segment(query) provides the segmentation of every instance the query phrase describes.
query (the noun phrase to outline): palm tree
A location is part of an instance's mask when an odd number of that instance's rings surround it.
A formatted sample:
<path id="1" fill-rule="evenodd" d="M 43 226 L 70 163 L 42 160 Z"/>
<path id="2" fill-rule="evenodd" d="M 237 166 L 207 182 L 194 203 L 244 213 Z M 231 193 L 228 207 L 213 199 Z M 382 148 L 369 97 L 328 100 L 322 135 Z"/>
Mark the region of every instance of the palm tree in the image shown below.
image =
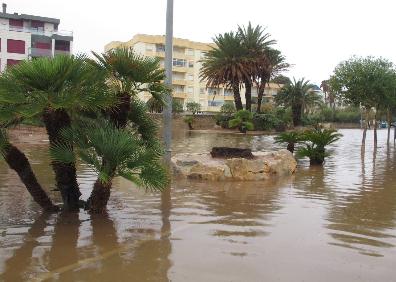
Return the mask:
<path id="1" fill-rule="evenodd" d="M 318 128 L 306 131 L 302 136 L 302 139 L 306 146 L 307 147 L 299 149 L 298 154 L 301 157 L 310 157 L 310 165 L 322 165 L 325 159 L 329 155 L 327 151 L 326 153 L 325 147 L 339 140 L 342 136 L 342 134 L 336 132 L 336 130 L 328 129 L 323 129 Z"/>
<path id="2" fill-rule="evenodd" d="M 213 40 L 216 46 L 207 52 L 205 57 L 202 61 L 202 66 L 200 76 L 202 80 L 207 80 L 207 87 L 218 87 L 222 85 L 226 87 L 230 87 L 233 90 L 235 106 L 238 111 L 243 109 L 240 93 L 241 84 L 250 79 L 251 72 L 249 69 L 251 65 L 245 48 L 243 48 L 240 38 L 237 33 L 231 32 L 217 35 Z"/>
<path id="3" fill-rule="evenodd" d="M 71 127 L 72 115 L 78 112 L 103 109 L 115 102 L 106 91 L 106 87 L 100 74 L 90 65 L 85 62 L 85 58 L 80 56 L 57 56 L 53 58 L 41 58 L 30 61 L 24 61 L 17 65 L 6 70 L 0 77 L 0 100 L 3 106 L 0 110 L 0 122 L 6 127 L 20 122 L 24 119 L 37 117 L 41 118 L 46 128 L 49 139 L 50 145 L 60 144 L 73 150 L 72 144 L 59 139 L 61 130 Z M 66 164 L 53 161 L 52 166 L 55 173 L 56 185 L 61 194 L 65 209 L 72 210 L 78 209 L 80 193 L 77 181 L 75 163 Z M 8 159 L 18 159 L 22 154 L 14 149 Z M 27 162 L 19 168 L 28 167 Z M 18 168 L 7 162 L 10 166 L 17 170 Z M 28 190 L 33 188 L 27 186 Z M 17 171 L 21 177 L 21 173 Z"/>
<path id="4" fill-rule="evenodd" d="M 163 104 L 164 99 L 164 95 L 169 95 L 170 90 L 162 82 L 165 78 L 165 72 L 160 66 L 160 62 L 158 58 L 143 57 L 135 53 L 132 48 L 117 48 L 101 54 L 93 53 L 97 60 L 90 62 L 104 73 L 108 84 L 117 97 L 117 104 L 105 112 L 105 117 L 108 118 L 113 125 L 120 130 L 125 130 L 130 127 L 139 129 L 147 148 L 158 147 L 157 137 L 155 136 L 156 130 L 153 130 L 152 123 L 146 113 L 147 108 L 139 102 L 137 95 L 143 92 L 151 94 L 154 99 Z M 94 188 L 89 198 L 87 207 L 93 212 L 100 212 L 104 210 L 110 195 L 111 180 L 104 185 L 97 184 Z M 117 163 L 102 159 L 102 167 L 100 171 L 106 170 L 110 178 L 115 177 L 117 170 Z M 100 175 L 96 183 L 101 183 Z M 143 132 L 148 128 L 150 132 Z"/>
<path id="5" fill-rule="evenodd" d="M 246 69 L 250 71 L 250 76 L 244 79 L 243 82 L 245 86 L 246 110 L 251 111 L 251 91 L 253 84 L 257 77 L 257 73 L 264 68 L 268 68 L 267 64 L 268 58 L 266 52 L 269 48 L 269 46 L 277 42 L 274 40 L 269 40 L 270 34 L 265 32 L 265 28 L 259 25 L 253 28 L 250 22 L 247 27 L 238 27 L 238 35 L 241 41 L 242 47 L 244 48 L 248 58 Z"/>
<path id="6" fill-rule="evenodd" d="M 295 148 L 295 144 L 296 144 L 302 141 L 302 136 L 301 132 L 293 131 L 289 132 L 286 132 L 282 133 L 274 138 L 275 139 L 275 143 L 287 143 L 287 150 L 291 152 L 293 155 Z"/>
<path id="7" fill-rule="evenodd" d="M 303 78 L 297 81 L 293 77 L 293 81 L 290 85 L 285 85 L 277 95 L 276 94 L 275 100 L 278 105 L 282 105 L 287 107 L 291 107 L 292 111 L 293 121 L 293 126 L 301 126 L 301 120 L 304 109 L 304 105 L 306 104 L 306 101 L 310 100 L 309 95 L 312 95 L 312 86 L 309 81 Z"/>
<path id="8" fill-rule="evenodd" d="M 287 70 L 290 66 L 290 64 L 286 62 L 286 58 L 282 55 L 280 51 L 272 48 L 267 48 L 264 53 L 262 58 L 262 62 L 259 66 L 257 74 L 257 80 L 256 78 L 258 89 L 257 112 L 261 112 L 261 107 L 262 101 L 264 94 L 266 85 L 270 82 L 270 80 L 280 75 L 282 72 Z"/>
<path id="9" fill-rule="evenodd" d="M 62 137 L 72 143 L 73 143 L 75 150 L 59 145 L 55 145 L 51 147 L 51 155 L 54 160 L 66 163 L 72 163 L 76 161 L 76 156 L 94 168 L 98 175 L 98 177 L 94 185 L 89 205 L 91 213 L 104 213 L 110 194 L 113 177 L 120 176 L 135 183 L 140 187 L 145 187 L 148 189 L 160 190 L 164 189 L 167 184 L 167 174 L 160 162 L 161 152 L 161 148 L 157 142 L 157 146 L 147 146 L 146 140 L 139 134 L 128 128 L 118 128 L 113 123 L 103 119 L 84 119 L 71 128 L 63 130 Z"/>

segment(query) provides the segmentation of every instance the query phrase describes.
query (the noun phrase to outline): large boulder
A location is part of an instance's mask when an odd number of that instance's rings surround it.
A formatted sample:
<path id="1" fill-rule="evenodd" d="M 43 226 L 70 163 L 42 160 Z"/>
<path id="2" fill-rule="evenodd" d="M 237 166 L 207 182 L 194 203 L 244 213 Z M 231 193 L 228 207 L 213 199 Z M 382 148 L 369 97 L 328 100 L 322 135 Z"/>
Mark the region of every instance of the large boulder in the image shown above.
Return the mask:
<path id="1" fill-rule="evenodd" d="M 253 158 L 249 159 L 243 158 L 214 158 L 208 153 L 198 153 L 178 154 L 172 157 L 172 161 L 173 171 L 176 176 L 192 179 L 211 180 L 211 181 L 232 180 L 242 181 L 249 180 L 253 180 L 257 181 L 286 175 L 290 175 L 295 172 L 297 164 L 292 154 L 287 150 L 280 150 L 271 152 L 253 152 Z"/>

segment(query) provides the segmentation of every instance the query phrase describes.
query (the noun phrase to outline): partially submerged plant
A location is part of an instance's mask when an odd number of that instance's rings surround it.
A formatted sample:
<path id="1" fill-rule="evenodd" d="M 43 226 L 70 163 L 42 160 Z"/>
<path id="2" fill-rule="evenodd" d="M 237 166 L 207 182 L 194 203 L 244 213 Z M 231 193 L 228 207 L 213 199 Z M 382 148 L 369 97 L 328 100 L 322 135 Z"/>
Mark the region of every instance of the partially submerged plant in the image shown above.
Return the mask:
<path id="1" fill-rule="evenodd" d="M 184 122 L 187 123 L 187 124 L 189 128 L 189 130 L 193 130 L 194 116 L 187 116 L 184 118 Z"/>
<path id="2" fill-rule="evenodd" d="M 273 139 L 275 139 L 275 143 L 287 143 L 287 150 L 288 150 L 292 153 L 294 153 L 295 147 L 296 144 L 302 141 L 302 136 L 301 132 L 296 131 L 292 131 L 290 132 L 285 132 L 280 134 Z"/>
<path id="3" fill-rule="evenodd" d="M 253 130 L 254 128 L 253 121 L 252 123 L 253 117 L 253 113 L 247 110 L 239 110 L 239 111 L 235 113 L 234 118 L 229 121 L 229 127 L 232 128 L 238 128 L 240 132 L 244 133 L 248 130 Z"/>
<path id="4" fill-rule="evenodd" d="M 311 165 L 322 165 L 325 159 L 330 154 L 326 151 L 325 147 L 339 140 L 343 136 L 335 130 L 331 129 L 323 129 L 317 128 L 315 129 L 305 131 L 302 135 L 302 140 L 306 147 L 302 148 L 298 150 L 298 156 L 303 157 L 309 157 Z"/>

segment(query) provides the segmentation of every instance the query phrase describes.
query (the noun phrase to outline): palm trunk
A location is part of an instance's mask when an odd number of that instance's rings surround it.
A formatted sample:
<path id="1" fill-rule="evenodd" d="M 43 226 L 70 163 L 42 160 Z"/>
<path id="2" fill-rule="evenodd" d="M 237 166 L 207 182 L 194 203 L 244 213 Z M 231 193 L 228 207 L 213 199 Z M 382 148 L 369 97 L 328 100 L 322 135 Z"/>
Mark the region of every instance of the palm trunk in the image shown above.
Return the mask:
<path id="1" fill-rule="evenodd" d="M 60 191 L 64 205 L 64 209 L 67 210 L 75 211 L 79 209 L 79 198 L 81 195 L 77 181 L 77 177 L 75 165 L 74 163 L 68 164 L 52 161 L 51 164 L 55 173 L 56 186 Z M 43 113 L 43 121 L 46 127 L 47 133 L 49 137 L 49 142 L 51 146 L 57 144 L 57 145 L 61 144 L 72 149 L 73 149 L 73 144 L 66 142 L 61 138 L 61 130 L 71 127 L 71 121 L 69 116 L 65 110 L 61 109 L 56 110 L 48 109 Z"/>
<path id="2" fill-rule="evenodd" d="M 110 191 L 112 184 L 111 182 L 105 183 L 103 183 L 98 179 L 95 183 L 91 194 L 89 200 L 89 211 L 92 213 L 105 213 L 107 204 L 110 197 Z"/>
<path id="3" fill-rule="evenodd" d="M 237 111 L 242 110 L 243 110 L 243 107 L 241 99 L 240 94 L 239 84 L 238 83 L 234 83 L 232 86 L 233 90 L 235 106 Z"/>
<path id="4" fill-rule="evenodd" d="M 5 148 L 4 155 L 5 160 L 10 168 L 14 170 L 18 175 L 21 180 L 33 198 L 36 203 L 39 204 L 44 211 L 54 212 L 59 210 L 59 208 L 53 204 L 47 194 L 38 182 L 36 177 L 34 173 L 26 156 L 16 147 L 10 144 Z"/>
<path id="5" fill-rule="evenodd" d="M 98 178 L 95 183 L 92 191 L 87 201 L 86 208 L 90 210 L 90 212 L 95 213 L 103 213 L 106 209 L 107 203 L 110 196 L 111 181 L 107 184 L 103 184 Z M 128 121 L 128 117 L 131 107 L 131 96 L 127 93 L 120 93 L 118 96 L 118 103 L 117 107 L 110 109 L 108 113 L 111 121 L 116 127 L 121 129 L 126 127 Z M 116 168 L 115 167 L 111 169 L 113 174 Z M 103 167 L 104 165 L 105 159 L 102 163 Z"/>
<path id="6" fill-rule="evenodd" d="M 260 83 L 258 91 L 257 109 L 257 113 L 260 113 L 261 111 L 262 100 L 264 95 L 265 89 L 265 87 L 266 83 Z"/>
<path id="7" fill-rule="evenodd" d="M 293 124 L 296 127 L 301 125 L 301 121 L 302 107 L 301 105 L 292 105 Z"/>
<path id="8" fill-rule="evenodd" d="M 288 143 L 287 148 L 287 150 L 291 152 L 293 155 L 295 148 L 295 144 L 293 142 L 289 142 L 291 143 Z"/>
<path id="9" fill-rule="evenodd" d="M 251 94 L 252 85 L 251 81 L 247 80 L 246 80 L 244 84 L 245 84 L 245 90 L 246 110 L 251 111 L 251 103 L 252 105 Z"/>

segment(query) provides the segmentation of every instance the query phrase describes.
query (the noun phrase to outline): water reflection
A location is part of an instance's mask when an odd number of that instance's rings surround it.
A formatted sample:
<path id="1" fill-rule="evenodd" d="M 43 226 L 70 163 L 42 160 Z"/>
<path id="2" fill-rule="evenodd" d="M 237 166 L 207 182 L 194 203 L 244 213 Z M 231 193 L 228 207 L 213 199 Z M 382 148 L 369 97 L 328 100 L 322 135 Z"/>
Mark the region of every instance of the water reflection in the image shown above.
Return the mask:
<path id="1" fill-rule="evenodd" d="M 83 211 L 77 214 L 39 215 L 38 207 L 33 203 L 14 173 L 0 162 L 0 246 L 0 281 L 123 281 L 320 281 L 324 274 L 332 281 L 392 281 L 394 274 L 393 266 L 396 259 L 396 200 L 395 145 L 372 148 L 369 134 L 366 147 L 360 150 L 360 130 L 342 130 L 344 137 L 332 147 L 333 153 L 322 167 L 309 167 L 308 160 L 299 160 L 298 171 L 294 176 L 266 182 L 205 182 L 181 180 L 174 181 L 171 188 L 160 195 L 137 190 L 126 181 L 117 178 L 114 184 L 115 188 L 109 203 L 109 214 L 104 217 L 91 216 Z M 252 136 L 178 131 L 175 135 L 174 152 L 188 152 L 207 151 L 213 146 L 221 145 L 247 147 L 262 151 L 274 149 L 273 136 Z M 52 176 L 47 171 L 49 160 L 46 151 L 46 142 L 42 136 L 30 139 L 29 144 L 20 144 L 33 161 L 33 168 L 54 199 L 60 193 L 50 190 L 53 186 Z M 79 181 L 84 197 L 88 196 L 91 185 L 95 178 L 88 167 L 79 166 Z M 384 131 L 379 131 L 379 144 L 386 144 Z"/>

